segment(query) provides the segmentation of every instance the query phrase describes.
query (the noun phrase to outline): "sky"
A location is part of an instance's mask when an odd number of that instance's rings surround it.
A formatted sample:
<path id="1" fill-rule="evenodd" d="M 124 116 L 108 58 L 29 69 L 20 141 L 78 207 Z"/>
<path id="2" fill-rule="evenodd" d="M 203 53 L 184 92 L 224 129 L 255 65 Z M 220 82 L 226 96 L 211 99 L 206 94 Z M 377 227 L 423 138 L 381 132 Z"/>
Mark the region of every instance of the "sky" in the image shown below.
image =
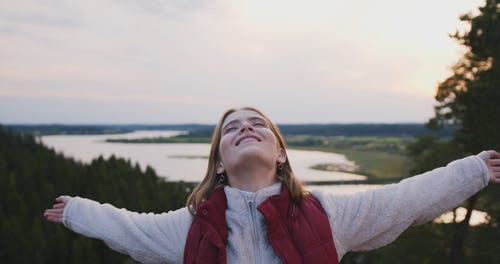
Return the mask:
<path id="1" fill-rule="evenodd" d="M 464 49 L 448 34 L 468 29 L 459 19 L 460 15 L 478 10 L 485 0 L 426 0 L 412 1 L 390 0 L 324 0 L 295 1 L 291 0 L 87 0 L 1 0 L 0 5 L 0 124 L 125 124 L 216 123 L 225 110 L 236 107 L 257 106 L 278 123 L 377 123 L 424 122 L 433 116 L 434 96 L 438 83 L 451 74 L 450 67 L 463 55 Z"/>

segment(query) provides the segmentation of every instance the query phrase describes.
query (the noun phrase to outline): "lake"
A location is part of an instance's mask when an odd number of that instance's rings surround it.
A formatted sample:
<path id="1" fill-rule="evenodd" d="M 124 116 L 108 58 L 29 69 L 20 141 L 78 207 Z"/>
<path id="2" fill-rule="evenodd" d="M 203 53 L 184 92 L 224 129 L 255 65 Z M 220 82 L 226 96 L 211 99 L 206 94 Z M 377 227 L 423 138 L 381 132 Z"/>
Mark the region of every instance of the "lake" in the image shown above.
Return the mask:
<path id="1" fill-rule="evenodd" d="M 43 136 L 38 139 L 45 145 L 67 156 L 87 163 L 101 155 L 106 158 L 112 155 L 130 160 L 133 164 L 138 163 L 143 170 L 146 166 L 150 166 L 156 171 L 158 175 L 172 181 L 181 181 L 196 182 L 201 181 L 205 173 L 210 149 L 210 144 L 174 143 L 170 144 L 140 143 L 110 143 L 105 140 L 121 138 L 132 139 L 150 137 L 164 137 L 173 136 L 186 132 L 180 131 L 133 131 L 135 132 L 124 134 L 89 135 L 57 135 Z M 347 167 L 355 166 L 355 163 L 347 159 L 344 155 L 317 151 L 296 150 L 288 149 L 288 156 L 295 174 L 301 180 L 310 182 L 319 181 L 362 180 L 367 177 L 351 173 L 315 170 L 310 167 L 318 164 L 329 163 L 341 164 Z M 349 193 L 374 187 L 374 185 L 331 186 L 337 192 L 345 192 Z M 318 188 L 327 190 L 330 188 L 323 186 L 309 186 L 309 189 Z"/>

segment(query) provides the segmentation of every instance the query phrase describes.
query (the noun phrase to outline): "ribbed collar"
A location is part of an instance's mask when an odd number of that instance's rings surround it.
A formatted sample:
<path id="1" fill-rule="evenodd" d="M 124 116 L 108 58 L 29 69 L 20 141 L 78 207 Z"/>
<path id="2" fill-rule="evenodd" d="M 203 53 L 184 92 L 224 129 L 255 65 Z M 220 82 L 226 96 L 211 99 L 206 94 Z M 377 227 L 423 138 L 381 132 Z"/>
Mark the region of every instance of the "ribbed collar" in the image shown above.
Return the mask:
<path id="1" fill-rule="evenodd" d="M 255 208 L 257 207 L 270 196 L 277 195 L 280 193 L 282 184 L 279 180 L 278 182 L 260 189 L 255 192 L 250 192 L 228 186 L 225 186 L 224 189 L 226 195 L 227 201 L 227 209 L 231 211 L 241 211 L 246 210 L 248 202 L 253 201 Z"/>

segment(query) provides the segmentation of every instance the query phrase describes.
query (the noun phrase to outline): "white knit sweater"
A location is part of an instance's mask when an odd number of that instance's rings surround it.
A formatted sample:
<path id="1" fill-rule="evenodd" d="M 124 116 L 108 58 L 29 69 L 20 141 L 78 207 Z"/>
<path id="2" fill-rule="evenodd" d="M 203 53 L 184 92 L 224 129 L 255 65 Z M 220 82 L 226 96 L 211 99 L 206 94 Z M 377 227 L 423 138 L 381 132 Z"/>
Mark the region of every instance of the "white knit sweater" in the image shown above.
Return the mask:
<path id="1" fill-rule="evenodd" d="M 348 252 L 374 249 L 389 244 L 408 227 L 430 221 L 445 211 L 452 209 L 489 184 L 487 168 L 483 160 L 475 155 L 451 163 L 444 167 L 390 185 L 351 195 L 337 195 L 313 191 L 313 195 L 318 199 L 328 215 L 339 260 Z M 193 219 L 186 207 L 163 214 L 144 213 L 140 214 L 82 198 L 76 197 L 70 199 L 64 211 L 63 222 L 66 227 L 85 236 L 101 239 L 114 250 L 128 254 L 136 260 L 146 263 L 182 263 L 187 234 Z M 252 193 L 225 186 L 225 192 L 228 202 L 226 217 L 229 232 L 227 248 L 228 263 L 281 263 L 266 238 L 266 222 L 256 207 L 268 197 L 280 193 L 281 183 L 277 183 Z"/>

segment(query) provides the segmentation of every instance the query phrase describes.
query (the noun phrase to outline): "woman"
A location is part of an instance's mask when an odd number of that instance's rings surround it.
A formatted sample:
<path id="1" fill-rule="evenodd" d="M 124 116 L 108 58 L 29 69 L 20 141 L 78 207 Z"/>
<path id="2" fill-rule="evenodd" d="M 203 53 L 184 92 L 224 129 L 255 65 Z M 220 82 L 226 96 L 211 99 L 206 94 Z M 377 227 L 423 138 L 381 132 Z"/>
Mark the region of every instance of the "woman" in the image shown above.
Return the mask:
<path id="1" fill-rule="evenodd" d="M 51 222 L 62 223 L 70 229 L 83 235 L 104 240 L 111 248 L 146 263 L 276 263 L 338 263 L 347 252 L 373 249 L 389 244 L 409 226 L 421 224 L 460 204 L 466 199 L 491 183 L 500 183 L 500 152 L 488 151 L 453 162 L 444 167 L 390 185 L 349 196 L 327 194 L 317 191 L 308 193 L 294 175 L 288 160 L 284 141 L 277 127 L 259 110 L 249 107 L 227 111 L 215 127 L 207 172 L 204 179 L 188 198 L 186 207 L 171 212 L 159 214 L 140 214 L 78 197 L 60 196 L 53 208 L 45 211 L 44 216 Z"/>

